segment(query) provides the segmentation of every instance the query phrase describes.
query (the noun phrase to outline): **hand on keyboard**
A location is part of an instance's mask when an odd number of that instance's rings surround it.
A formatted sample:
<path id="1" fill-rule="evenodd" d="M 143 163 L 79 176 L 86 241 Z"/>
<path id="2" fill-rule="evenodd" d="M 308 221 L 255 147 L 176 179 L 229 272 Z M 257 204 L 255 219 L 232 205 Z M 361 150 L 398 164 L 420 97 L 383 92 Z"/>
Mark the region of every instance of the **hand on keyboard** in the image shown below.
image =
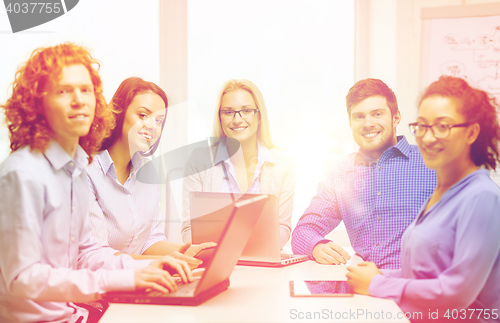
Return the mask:
<path id="1" fill-rule="evenodd" d="M 163 293 L 167 293 L 171 291 L 175 291 L 177 289 L 176 284 L 174 280 L 167 271 L 152 266 L 148 266 L 143 268 L 135 270 L 135 290 L 153 290 L 158 291 Z"/>
<path id="2" fill-rule="evenodd" d="M 156 290 L 167 294 L 170 291 L 175 291 L 177 288 L 175 281 L 170 274 L 177 273 L 183 283 L 194 281 L 191 271 L 187 262 L 168 256 L 163 257 L 155 260 L 148 266 L 144 268 L 138 269 L 135 272 L 135 281 L 136 289 L 142 290 L 147 289 Z"/>

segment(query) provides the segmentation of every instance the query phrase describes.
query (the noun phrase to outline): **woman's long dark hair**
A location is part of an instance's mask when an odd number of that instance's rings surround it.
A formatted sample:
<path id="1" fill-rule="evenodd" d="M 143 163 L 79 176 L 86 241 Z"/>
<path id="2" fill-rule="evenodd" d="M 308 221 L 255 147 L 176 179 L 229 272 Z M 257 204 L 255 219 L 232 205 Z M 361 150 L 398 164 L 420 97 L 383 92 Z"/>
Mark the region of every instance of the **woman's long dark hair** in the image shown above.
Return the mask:
<path id="1" fill-rule="evenodd" d="M 165 123 L 168 104 L 168 100 L 166 94 L 160 87 L 153 83 L 149 82 L 137 77 L 131 77 L 124 80 L 120 85 L 114 95 L 109 105 L 113 111 L 115 118 L 116 125 L 109 136 L 103 142 L 100 149 L 101 151 L 107 149 L 116 143 L 122 132 L 126 111 L 135 96 L 143 93 L 152 92 L 160 96 L 164 100 L 166 112 L 161 127 L 162 132 Z M 144 157 L 153 155 L 159 145 L 160 140 L 158 139 L 150 148 L 148 151 L 139 153 Z"/>

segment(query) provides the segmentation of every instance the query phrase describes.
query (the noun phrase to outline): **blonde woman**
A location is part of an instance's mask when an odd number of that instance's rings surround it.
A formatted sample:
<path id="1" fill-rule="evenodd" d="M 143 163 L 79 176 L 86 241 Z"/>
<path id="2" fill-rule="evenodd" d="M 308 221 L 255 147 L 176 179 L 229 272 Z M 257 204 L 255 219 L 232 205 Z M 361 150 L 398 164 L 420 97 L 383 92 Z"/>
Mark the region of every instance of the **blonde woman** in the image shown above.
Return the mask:
<path id="1" fill-rule="evenodd" d="M 277 196 L 280 230 L 280 243 L 283 248 L 290 236 L 296 173 L 296 166 L 289 154 L 274 145 L 271 139 L 269 122 L 263 97 L 256 85 L 246 79 L 236 80 L 226 81 L 220 91 L 216 105 L 212 137 L 217 138 L 211 148 L 214 158 L 210 161 L 211 165 L 206 166 L 206 158 L 199 153 L 194 152 L 186 166 L 186 176 L 183 183 L 183 214 L 182 237 L 185 242 L 191 241 L 191 234 L 189 200 L 189 192 L 193 191 L 262 194 L 273 194 Z M 237 151 L 232 151 L 234 141 L 238 140 Z M 225 140 L 230 137 L 235 140 Z"/>

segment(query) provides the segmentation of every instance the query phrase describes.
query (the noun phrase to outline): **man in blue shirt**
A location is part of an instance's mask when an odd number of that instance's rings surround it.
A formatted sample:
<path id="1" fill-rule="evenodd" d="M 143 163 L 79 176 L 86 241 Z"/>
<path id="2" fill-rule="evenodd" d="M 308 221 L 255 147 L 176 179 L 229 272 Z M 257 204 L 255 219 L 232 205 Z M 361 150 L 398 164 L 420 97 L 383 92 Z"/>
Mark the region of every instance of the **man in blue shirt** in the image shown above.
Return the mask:
<path id="1" fill-rule="evenodd" d="M 349 155 L 333 166 L 323 182 L 319 184 L 317 193 L 299 221 L 292 234 L 292 248 L 295 254 L 305 254 L 324 264 L 335 264 L 344 263 L 351 257 L 344 249 L 334 242 L 325 238 L 343 219 L 353 248 L 365 261 L 372 261 L 380 268 L 391 268 L 396 269 L 400 267 L 400 257 L 401 237 L 406 228 L 414 219 L 420 207 L 432 193 L 436 184 L 435 172 L 427 168 L 424 164 L 417 146 L 409 144 L 404 136 L 396 136 L 396 127 L 401 119 L 395 94 L 385 83 L 376 79 L 366 79 L 357 82 L 349 91 L 346 97 L 346 104 L 353 136 L 359 147 L 359 151 Z"/>

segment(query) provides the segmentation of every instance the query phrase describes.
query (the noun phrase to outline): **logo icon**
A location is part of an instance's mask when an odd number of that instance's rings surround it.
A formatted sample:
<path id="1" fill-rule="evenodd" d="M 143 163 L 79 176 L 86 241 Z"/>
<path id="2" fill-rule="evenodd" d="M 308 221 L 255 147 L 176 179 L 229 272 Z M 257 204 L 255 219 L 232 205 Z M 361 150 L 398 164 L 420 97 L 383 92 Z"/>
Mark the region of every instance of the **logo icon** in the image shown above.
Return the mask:
<path id="1" fill-rule="evenodd" d="M 25 30 L 45 23 L 63 15 L 75 7 L 80 0 L 54 0 L 50 1 L 28 0 L 4 0 L 4 3 L 13 33 Z"/>
<path id="2" fill-rule="evenodd" d="M 196 174 L 214 167 L 222 160 L 215 160 L 214 149 L 214 143 L 222 144 L 227 147 L 225 155 L 223 154 L 224 160 L 228 159 L 234 155 L 240 148 L 240 142 L 234 138 L 224 137 L 208 137 L 207 140 L 201 141 L 184 146 L 165 153 L 159 156 L 154 157 L 141 168 L 138 171 L 136 177 L 139 182 L 150 184 L 165 184 L 169 182 Z M 186 167 L 190 162 L 194 162 L 197 167 Z M 228 178 L 226 169 L 223 167 L 225 178 Z"/>

